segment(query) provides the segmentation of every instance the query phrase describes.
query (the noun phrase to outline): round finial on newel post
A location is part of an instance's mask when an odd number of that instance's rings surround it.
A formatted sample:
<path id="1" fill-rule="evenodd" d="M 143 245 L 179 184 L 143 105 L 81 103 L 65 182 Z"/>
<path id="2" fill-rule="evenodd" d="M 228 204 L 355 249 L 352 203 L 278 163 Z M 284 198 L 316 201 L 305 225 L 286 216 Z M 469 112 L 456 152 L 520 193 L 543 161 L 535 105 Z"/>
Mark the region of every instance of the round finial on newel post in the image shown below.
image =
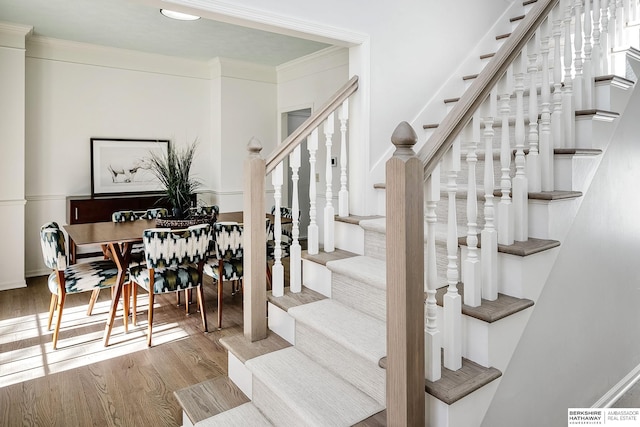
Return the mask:
<path id="1" fill-rule="evenodd" d="M 392 135 L 391 138 L 392 143 L 396 146 L 396 151 L 393 156 L 404 155 L 411 155 L 415 154 L 412 148 L 417 142 L 417 135 L 411 125 L 405 121 L 403 121 L 397 126 Z"/>
<path id="2" fill-rule="evenodd" d="M 262 149 L 263 148 L 261 143 L 256 137 L 252 137 L 248 143 L 247 145 L 247 149 L 249 152 L 249 156 L 252 157 L 259 157 Z"/>

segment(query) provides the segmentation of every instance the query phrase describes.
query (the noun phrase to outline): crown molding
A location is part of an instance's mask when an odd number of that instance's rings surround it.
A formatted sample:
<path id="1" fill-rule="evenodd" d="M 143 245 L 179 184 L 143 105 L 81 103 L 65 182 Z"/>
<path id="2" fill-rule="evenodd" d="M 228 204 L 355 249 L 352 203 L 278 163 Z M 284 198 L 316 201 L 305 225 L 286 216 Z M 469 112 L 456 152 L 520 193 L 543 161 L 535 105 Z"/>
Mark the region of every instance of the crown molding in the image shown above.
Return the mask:
<path id="1" fill-rule="evenodd" d="M 72 63 L 130 70 L 202 79 L 209 79 L 209 69 L 207 61 L 199 61 L 156 54 L 145 53 L 137 51 L 45 37 L 33 36 L 28 39 L 26 57 Z"/>
<path id="2" fill-rule="evenodd" d="M 217 57 L 209 61 L 212 79 L 224 77 L 228 77 L 274 84 L 277 84 L 277 76 L 276 67 L 258 64 L 242 61 L 221 57 Z"/>
<path id="3" fill-rule="evenodd" d="M 26 43 L 26 38 L 33 34 L 33 27 L 31 26 L 23 25 L 0 21 L 0 46 L 5 47 L 21 49 L 25 49 Z"/>
<path id="4" fill-rule="evenodd" d="M 276 67 L 278 80 L 278 83 L 282 83 L 343 66 L 348 68 L 349 64 L 349 52 L 347 48 L 336 46 L 332 46 L 280 65 Z"/>
<path id="5" fill-rule="evenodd" d="M 162 0 L 162 3 L 169 3 L 189 7 L 199 11 L 207 12 L 206 15 L 200 12 L 199 15 L 230 23 L 268 31 L 274 31 L 278 33 L 320 42 L 346 47 L 360 44 L 368 39 L 368 35 L 349 30 L 278 14 L 270 11 L 252 8 L 235 3 L 224 2 L 219 0 Z"/>

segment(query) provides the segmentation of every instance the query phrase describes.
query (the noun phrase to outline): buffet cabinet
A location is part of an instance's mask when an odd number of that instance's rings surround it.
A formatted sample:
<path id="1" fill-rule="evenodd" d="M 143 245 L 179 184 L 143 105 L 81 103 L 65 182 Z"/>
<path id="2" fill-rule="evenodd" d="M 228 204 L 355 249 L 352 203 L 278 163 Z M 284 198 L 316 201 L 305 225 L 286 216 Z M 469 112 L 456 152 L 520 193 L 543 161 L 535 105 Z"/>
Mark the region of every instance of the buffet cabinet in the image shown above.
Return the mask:
<path id="1" fill-rule="evenodd" d="M 111 221 L 112 213 L 121 210 L 145 210 L 149 208 L 162 207 L 169 208 L 168 202 L 162 199 L 165 196 L 161 195 L 135 195 L 104 197 L 76 196 L 71 196 L 67 197 L 67 220 L 68 224 L 88 223 L 94 222 Z"/>

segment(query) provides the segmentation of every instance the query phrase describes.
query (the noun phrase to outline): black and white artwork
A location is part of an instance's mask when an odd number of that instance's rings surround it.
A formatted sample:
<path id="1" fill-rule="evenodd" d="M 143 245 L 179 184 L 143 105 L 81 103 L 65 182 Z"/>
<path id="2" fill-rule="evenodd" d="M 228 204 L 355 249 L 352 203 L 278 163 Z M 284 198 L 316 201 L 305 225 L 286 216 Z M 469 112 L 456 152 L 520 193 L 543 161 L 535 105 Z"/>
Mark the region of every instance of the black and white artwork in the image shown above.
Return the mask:
<path id="1" fill-rule="evenodd" d="M 164 191 L 160 182 L 149 168 L 149 161 L 152 151 L 162 156 L 168 153 L 169 140 L 131 139 L 119 139 L 91 138 L 91 176 L 92 196 L 126 194 L 135 194 L 156 193 Z"/>

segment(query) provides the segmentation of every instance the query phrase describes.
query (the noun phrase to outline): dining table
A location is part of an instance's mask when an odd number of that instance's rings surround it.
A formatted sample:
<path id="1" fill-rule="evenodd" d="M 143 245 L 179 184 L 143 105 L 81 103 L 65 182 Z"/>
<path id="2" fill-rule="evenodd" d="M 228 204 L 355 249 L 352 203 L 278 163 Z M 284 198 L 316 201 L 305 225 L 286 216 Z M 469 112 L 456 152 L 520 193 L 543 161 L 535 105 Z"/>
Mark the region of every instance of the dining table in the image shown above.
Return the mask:
<path id="1" fill-rule="evenodd" d="M 104 347 L 108 346 L 109 339 L 113 328 L 116 312 L 123 289 L 128 267 L 130 262 L 131 250 L 133 244 L 142 242 L 142 236 L 144 229 L 156 228 L 155 219 L 139 220 L 124 222 L 101 222 L 73 224 L 63 226 L 69 237 L 70 259 L 71 264 L 76 262 L 76 248 L 85 245 L 101 245 L 105 254 L 110 254 L 118 269 L 117 281 L 112 296 L 112 300 L 103 340 Z M 243 223 L 243 211 L 238 211 L 218 213 L 216 221 L 221 222 L 232 222 Z M 125 332 L 128 332 L 128 298 L 124 300 L 124 324 Z M 275 217 L 270 214 L 265 214 L 267 218 L 274 222 Z M 290 218 L 281 218 L 282 223 L 292 222 Z"/>
<path id="2" fill-rule="evenodd" d="M 127 222 L 101 222 L 65 225 L 63 227 L 69 236 L 70 262 L 75 264 L 76 260 L 75 248 L 84 245 L 101 245 L 104 252 L 110 254 L 118 269 L 117 281 L 112 294 L 112 300 L 103 340 L 103 345 L 107 346 L 113 326 L 117 309 L 122 291 L 130 260 L 132 244 L 142 242 L 143 230 L 155 227 L 155 220 L 139 220 Z M 128 329 L 128 298 L 125 298 L 124 304 L 125 316 L 124 321 L 125 333 Z"/>

